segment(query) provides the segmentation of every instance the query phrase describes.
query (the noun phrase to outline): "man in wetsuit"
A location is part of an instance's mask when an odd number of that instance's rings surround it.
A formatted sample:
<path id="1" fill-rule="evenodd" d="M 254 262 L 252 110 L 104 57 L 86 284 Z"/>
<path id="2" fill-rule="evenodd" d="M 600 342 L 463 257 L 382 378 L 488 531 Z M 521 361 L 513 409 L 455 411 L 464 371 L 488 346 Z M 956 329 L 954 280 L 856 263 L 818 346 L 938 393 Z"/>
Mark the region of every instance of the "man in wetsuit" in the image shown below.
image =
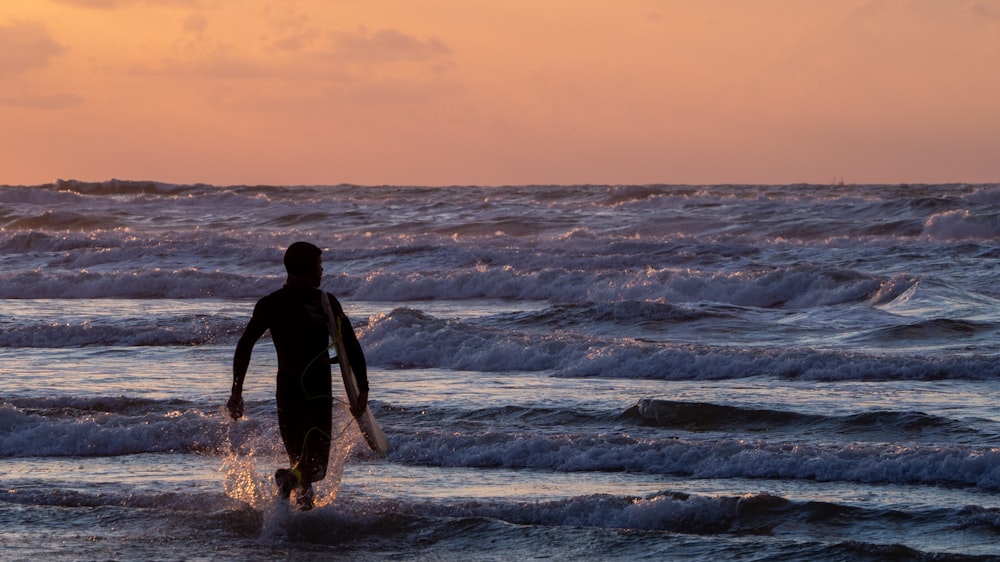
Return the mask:
<path id="1" fill-rule="evenodd" d="M 300 508 L 311 509 L 314 501 L 312 483 L 323 479 L 326 474 L 331 443 L 332 411 L 333 399 L 329 350 L 331 343 L 319 287 L 323 270 L 320 248 L 306 242 L 297 242 L 289 246 L 284 256 L 284 264 L 288 275 L 284 287 L 259 300 L 236 348 L 233 363 L 233 386 L 227 409 L 235 420 L 243 416 L 242 388 L 254 344 L 266 331 L 270 330 L 278 361 L 276 392 L 277 413 L 280 433 L 290 460 L 290 469 L 278 469 L 274 476 L 281 495 L 287 499 L 294 489 Z M 357 380 L 360 392 L 359 411 L 351 414 L 360 415 L 367 405 L 368 387 L 366 364 L 361 347 L 340 303 L 329 293 L 328 298 L 334 315 L 339 317 L 344 326 L 343 337 L 349 362 Z"/>

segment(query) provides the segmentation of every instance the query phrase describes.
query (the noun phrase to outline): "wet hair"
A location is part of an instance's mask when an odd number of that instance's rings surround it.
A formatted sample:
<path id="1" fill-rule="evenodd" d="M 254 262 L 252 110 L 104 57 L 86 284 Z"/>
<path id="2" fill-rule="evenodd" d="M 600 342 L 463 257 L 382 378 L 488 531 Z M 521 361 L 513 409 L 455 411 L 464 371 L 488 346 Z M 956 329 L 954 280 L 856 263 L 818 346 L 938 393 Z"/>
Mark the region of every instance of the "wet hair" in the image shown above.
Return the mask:
<path id="1" fill-rule="evenodd" d="M 318 247 L 310 243 L 300 241 L 290 245 L 285 252 L 283 260 L 286 270 L 289 275 L 307 276 L 314 273 L 317 259 L 321 256 L 322 250 Z"/>

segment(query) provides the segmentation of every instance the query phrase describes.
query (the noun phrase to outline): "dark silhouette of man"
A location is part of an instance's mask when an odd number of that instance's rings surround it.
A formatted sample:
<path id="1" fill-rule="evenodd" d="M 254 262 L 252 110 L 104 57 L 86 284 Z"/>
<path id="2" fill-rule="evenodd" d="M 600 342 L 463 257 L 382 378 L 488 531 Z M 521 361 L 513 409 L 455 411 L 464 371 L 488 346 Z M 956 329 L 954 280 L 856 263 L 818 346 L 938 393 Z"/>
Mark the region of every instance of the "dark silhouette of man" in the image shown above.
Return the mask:
<path id="1" fill-rule="evenodd" d="M 283 287 L 259 300 L 236 348 L 233 363 L 233 386 L 227 409 L 234 420 L 243 416 L 242 388 L 255 343 L 269 330 L 277 354 L 276 401 L 280 433 L 290 461 L 290 469 L 278 469 L 274 476 L 281 496 L 288 499 L 294 490 L 301 509 L 312 509 L 314 502 L 312 483 L 322 480 L 326 474 L 331 443 L 332 412 L 333 402 L 330 349 L 331 344 L 326 315 L 321 300 L 322 250 L 309 242 L 294 242 L 283 256 L 288 279 Z M 360 390 L 359 411 L 351 414 L 360 415 L 367 405 L 368 385 L 366 364 L 362 349 L 339 301 L 328 292 L 328 298 L 334 315 L 340 319 L 347 356 Z"/>

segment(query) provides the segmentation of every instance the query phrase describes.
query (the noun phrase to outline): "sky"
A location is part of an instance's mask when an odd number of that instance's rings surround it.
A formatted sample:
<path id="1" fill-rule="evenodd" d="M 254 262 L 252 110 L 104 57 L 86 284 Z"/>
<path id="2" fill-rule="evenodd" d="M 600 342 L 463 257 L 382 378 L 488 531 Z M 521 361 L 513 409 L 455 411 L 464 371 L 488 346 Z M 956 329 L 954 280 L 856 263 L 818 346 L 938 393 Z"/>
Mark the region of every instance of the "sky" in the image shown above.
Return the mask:
<path id="1" fill-rule="evenodd" d="M 397 185 L 827 183 L 1000 183 L 1000 0 L 3 0 L 0 4 L 0 185 L 33 185 L 61 179 L 100 181 L 113 178 L 181 183 L 300 185 L 334 184 Z"/>

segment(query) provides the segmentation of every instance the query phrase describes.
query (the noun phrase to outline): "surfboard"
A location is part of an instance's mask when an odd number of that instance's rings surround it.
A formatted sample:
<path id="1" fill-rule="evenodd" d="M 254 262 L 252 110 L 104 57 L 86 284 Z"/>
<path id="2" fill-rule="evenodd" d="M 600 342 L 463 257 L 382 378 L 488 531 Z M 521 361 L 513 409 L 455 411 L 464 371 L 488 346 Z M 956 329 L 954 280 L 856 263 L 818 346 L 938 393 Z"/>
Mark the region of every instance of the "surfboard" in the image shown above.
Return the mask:
<path id="1" fill-rule="evenodd" d="M 360 394 L 357 381 L 349 362 L 341 331 L 341 322 L 334 315 L 326 291 L 321 291 L 322 304 L 328 320 L 327 324 L 333 343 L 333 348 L 336 353 L 348 399 L 352 412 L 357 410 Z M 354 417 L 367 443 L 372 450 L 381 455 L 385 455 L 389 450 L 389 443 L 380 425 L 376 420 L 370 409 L 367 405 L 361 415 Z"/>

